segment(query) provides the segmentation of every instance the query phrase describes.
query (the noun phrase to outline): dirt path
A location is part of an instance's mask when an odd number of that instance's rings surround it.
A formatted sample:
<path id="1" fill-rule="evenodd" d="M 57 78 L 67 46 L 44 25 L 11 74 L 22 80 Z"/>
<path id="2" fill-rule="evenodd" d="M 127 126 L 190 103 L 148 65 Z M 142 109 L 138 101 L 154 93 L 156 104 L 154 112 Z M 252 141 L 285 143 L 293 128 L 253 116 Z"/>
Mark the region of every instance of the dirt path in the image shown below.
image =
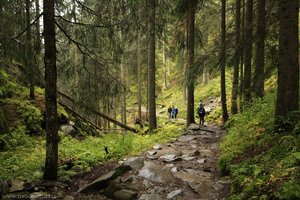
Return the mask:
<path id="1" fill-rule="evenodd" d="M 123 200 L 129 200 L 133 199 L 144 200 L 163 200 L 167 199 L 180 200 L 199 200 L 203 199 L 207 200 L 224 199 L 229 192 L 230 182 L 226 180 L 222 180 L 216 169 L 216 165 L 219 141 L 224 132 L 218 126 L 204 126 L 200 127 L 196 124 L 192 124 L 181 137 L 175 138 L 170 142 L 166 144 L 157 144 L 137 157 L 131 157 L 119 162 L 107 162 L 96 166 L 89 172 L 76 175 L 69 184 L 58 182 L 46 182 L 22 185 L 23 191 L 18 193 L 10 193 L 1 199 L 12 199 L 22 197 L 22 199 L 52 199 L 75 200 L 79 199 L 90 200 L 112 199 Z M 18 184 L 13 184 L 15 191 L 18 191 Z"/>
<path id="2" fill-rule="evenodd" d="M 140 156 L 128 158 L 119 163 L 106 163 L 106 165 L 100 165 L 94 168 L 92 172 L 75 177 L 73 184 L 65 191 L 62 190 L 57 192 L 61 198 L 66 200 L 79 199 L 128 199 L 151 200 L 178 199 L 205 199 L 209 200 L 224 199 L 229 190 L 230 181 L 220 179 L 216 167 L 216 162 L 218 150 L 218 145 L 223 132 L 218 126 L 203 127 L 199 128 L 197 124 L 192 124 L 180 138 L 175 139 L 169 143 L 153 145 L 153 148 L 141 154 Z"/>

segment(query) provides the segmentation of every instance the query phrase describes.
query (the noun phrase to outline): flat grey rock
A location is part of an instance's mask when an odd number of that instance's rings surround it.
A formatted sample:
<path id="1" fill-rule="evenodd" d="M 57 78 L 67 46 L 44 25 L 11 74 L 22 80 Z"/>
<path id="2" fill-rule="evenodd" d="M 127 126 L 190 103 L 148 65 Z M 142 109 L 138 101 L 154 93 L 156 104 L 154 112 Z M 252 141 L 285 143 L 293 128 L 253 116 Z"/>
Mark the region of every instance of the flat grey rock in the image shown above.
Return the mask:
<path id="1" fill-rule="evenodd" d="M 153 149 L 158 150 L 162 150 L 163 148 L 164 147 L 160 144 L 157 144 L 153 146 Z"/>
<path id="2" fill-rule="evenodd" d="M 144 160 L 142 158 L 138 157 L 131 157 L 127 159 L 123 162 L 124 167 L 125 166 L 129 166 L 133 169 L 139 170 L 140 169 L 144 166 Z"/>
<path id="3" fill-rule="evenodd" d="M 83 187 L 78 190 L 79 193 L 83 193 L 91 191 L 96 191 L 104 188 L 107 187 L 110 182 L 114 180 L 118 177 L 124 174 L 128 171 L 132 170 L 133 169 L 129 166 L 126 166 L 122 165 L 112 170 L 106 174 L 98 178 L 91 183 Z"/>
<path id="4" fill-rule="evenodd" d="M 196 161 L 198 162 L 196 163 L 203 164 L 206 162 L 206 159 L 200 159 Z"/>
<path id="5" fill-rule="evenodd" d="M 171 192 L 167 195 L 167 199 L 172 199 L 183 192 L 181 189 L 177 189 L 179 190 L 175 190 Z"/>
<path id="6" fill-rule="evenodd" d="M 113 194 L 115 200 L 133 200 L 137 198 L 138 194 L 136 192 L 129 190 L 123 189 L 119 191 L 118 191 Z"/>
<path id="7" fill-rule="evenodd" d="M 165 167 L 162 165 L 147 161 L 145 161 L 145 166 L 140 170 L 139 171 L 139 176 L 147 179 L 154 182 L 165 183 L 171 182 L 175 180 L 175 178 L 168 167 Z"/>
<path id="8" fill-rule="evenodd" d="M 166 155 L 160 156 L 159 158 L 166 162 L 172 162 L 179 159 L 179 157 L 178 157 L 174 154 L 168 154 Z"/>
<path id="9" fill-rule="evenodd" d="M 195 139 L 196 139 L 196 137 L 192 135 L 185 135 L 181 136 L 178 140 L 179 142 L 183 142 L 186 143 L 184 142 L 189 142 Z"/>

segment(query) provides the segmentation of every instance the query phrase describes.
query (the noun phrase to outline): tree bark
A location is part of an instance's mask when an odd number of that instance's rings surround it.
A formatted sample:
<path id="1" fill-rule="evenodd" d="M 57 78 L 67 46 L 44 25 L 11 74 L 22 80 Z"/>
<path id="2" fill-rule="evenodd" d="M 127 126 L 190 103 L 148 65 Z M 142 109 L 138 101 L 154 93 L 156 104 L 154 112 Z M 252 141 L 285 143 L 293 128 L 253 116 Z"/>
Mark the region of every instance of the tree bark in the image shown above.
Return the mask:
<path id="1" fill-rule="evenodd" d="M 30 17 L 30 0 L 26 0 L 26 25 L 28 28 L 26 32 L 26 49 L 25 64 L 27 69 L 29 84 L 29 97 L 30 99 L 34 99 L 35 98 L 34 87 L 34 71 L 32 59 L 33 58 L 32 53 L 32 43 L 31 36 Z"/>
<path id="2" fill-rule="evenodd" d="M 141 38 L 140 35 L 140 30 L 138 27 L 138 32 L 137 36 L 138 34 L 137 41 L 137 68 L 138 78 L 137 76 L 138 80 L 138 118 L 141 119 L 142 119 L 142 114 L 140 113 L 142 113 L 141 109 L 142 103 L 142 85 L 141 68 L 140 47 Z"/>
<path id="3" fill-rule="evenodd" d="M 122 123 L 126 124 L 126 79 L 125 81 L 126 74 L 125 76 L 126 72 L 126 71 L 125 67 L 123 63 L 123 56 L 121 56 L 121 61 L 120 65 L 121 71 L 121 80 L 124 88 L 122 92 L 121 101 L 121 119 Z"/>
<path id="4" fill-rule="evenodd" d="M 195 14 L 196 0 L 188 0 L 188 34 L 187 36 L 188 40 L 187 45 L 188 55 L 187 60 L 188 58 L 187 75 L 187 120 L 186 124 L 188 127 L 191 123 L 195 123 L 194 112 L 194 83 L 195 79 L 194 70 L 194 38 Z"/>
<path id="5" fill-rule="evenodd" d="M 277 94 L 276 109 L 275 114 L 277 117 L 284 116 L 291 111 L 299 110 L 299 37 L 299 30 L 298 26 L 299 16 L 299 1 L 289 0 L 279 0 L 279 15 L 280 19 L 279 26 L 279 54 L 278 77 L 278 83 Z"/>
<path id="6" fill-rule="evenodd" d="M 221 12 L 221 54 L 221 97 L 222 113 L 222 117 L 223 125 L 228 119 L 227 105 L 226 96 L 226 87 L 225 76 L 226 58 L 226 16 L 226 0 L 221 0 L 222 5 Z"/>
<path id="7" fill-rule="evenodd" d="M 250 102 L 251 100 L 251 69 L 252 49 L 252 39 L 253 35 L 252 31 L 253 29 L 253 0 L 248 0 L 246 1 L 245 20 L 245 29 L 244 48 L 244 97 L 245 103 Z"/>
<path id="8" fill-rule="evenodd" d="M 55 34 L 55 19 L 54 4 L 54 0 L 43 0 L 44 14 L 44 31 L 45 51 L 45 55 L 44 59 L 45 65 L 45 87 L 46 127 L 45 129 L 46 133 L 46 157 L 44 173 L 43 178 L 46 180 L 57 180 L 58 158 L 58 137 L 57 114 L 57 78 L 56 57 Z"/>
<path id="9" fill-rule="evenodd" d="M 256 30 L 255 51 L 255 70 L 253 80 L 253 90 L 255 97 L 263 97 L 264 95 L 264 54 L 265 44 L 264 46 L 265 38 L 265 30 L 266 26 L 265 21 L 265 0 L 260 0 L 258 1 L 257 2 L 257 7 Z"/>
<path id="10" fill-rule="evenodd" d="M 242 11 L 241 32 L 241 36 L 240 41 L 241 39 L 240 46 L 240 81 L 239 98 L 239 108 L 240 112 L 243 112 L 243 108 L 244 86 L 244 53 L 244 48 L 245 30 L 245 0 L 242 0 Z"/>
<path id="11" fill-rule="evenodd" d="M 237 101 L 239 90 L 239 80 L 238 82 L 239 77 L 239 73 L 240 57 L 240 48 L 241 43 L 240 38 L 240 33 L 241 13 L 240 11 L 241 7 L 241 0 L 236 0 L 235 3 L 235 14 L 236 12 L 235 19 L 235 50 L 234 69 L 232 87 L 232 97 L 231 104 L 232 102 L 231 109 L 231 113 L 233 114 L 237 114 L 238 110 Z"/>
<path id="12" fill-rule="evenodd" d="M 40 19 L 38 19 L 35 25 L 36 27 L 36 36 L 35 45 L 35 49 L 37 53 L 38 54 L 41 50 L 41 44 L 40 29 Z M 36 10 L 36 19 L 40 14 L 40 9 L 39 0 L 35 0 Z"/>
<path id="13" fill-rule="evenodd" d="M 162 45 L 163 51 L 163 88 L 164 90 L 167 89 L 167 76 L 166 61 L 166 55 L 167 57 L 166 50 L 166 45 L 164 40 Z M 163 32 L 163 36 L 164 38 L 164 34 Z"/>
<path id="14" fill-rule="evenodd" d="M 156 4 L 156 0 L 149 0 L 149 6 L 150 12 L 148 28 L 149 28 L 149 34 L 148 55 L 148 70 L 149 68 L 148 75 L 148 87 L 149 97 L 148 95 L 149 103 L 149 129 L 150 133 L 155 131 L 153 130 L 157 128 L 156 115 L 156 109 L 155 88 L 155 39 L 155 16 Z"/>

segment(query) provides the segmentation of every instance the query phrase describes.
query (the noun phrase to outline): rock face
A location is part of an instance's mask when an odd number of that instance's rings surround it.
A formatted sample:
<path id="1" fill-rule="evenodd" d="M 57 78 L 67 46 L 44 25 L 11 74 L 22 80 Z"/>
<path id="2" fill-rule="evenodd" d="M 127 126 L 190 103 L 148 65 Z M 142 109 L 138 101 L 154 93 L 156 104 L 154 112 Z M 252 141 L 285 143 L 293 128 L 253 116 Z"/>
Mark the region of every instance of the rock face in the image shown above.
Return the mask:
<path id="1" fill-rule="evenodd" d="M 230 182 L 221 180 L 218 177 L 215 166 L 219 140 L 223 132 L 214 127 L 200 127 L 196 124 L 192 124 L 186 134 L 174 140 L 167 144 L 157 144 L 147 151 L 140 157 L 134 157 L 128 158 L 121 162 L 119 166 L 88 184 L 82 187 L 77 191 L 83 195 L 91 191 L 105 196 L 112 199 L 123 200 L 139 199 L 139 200 L 192 199 L 223 199 L 228 191 Z"/>

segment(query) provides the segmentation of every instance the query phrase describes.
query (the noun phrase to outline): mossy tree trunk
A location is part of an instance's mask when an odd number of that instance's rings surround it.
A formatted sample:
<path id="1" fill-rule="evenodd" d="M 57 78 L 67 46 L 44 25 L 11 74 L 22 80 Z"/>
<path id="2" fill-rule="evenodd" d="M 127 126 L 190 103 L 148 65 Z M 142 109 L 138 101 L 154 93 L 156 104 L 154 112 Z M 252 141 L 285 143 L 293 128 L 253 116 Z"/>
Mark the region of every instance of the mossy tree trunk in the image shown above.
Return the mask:
<path id="1" fill-rule="evenodd" d="M 265 36 L 265 30 L 266 26 L 265 19 L 265 0 L 260 0 L 258 1 L 257 2 L 257 15 L 256 19 L 255 50 L 255 70 L 253 80 L 253 90 L 255 97 L 263 97 L 264 95 L 264 64 Z"/>
<path id="2" fill-rule="evenodd" d="M 252 34 L 253 28 L 253 0 L 246 0 L 245 11 L 245 23 L 244 52 L 244 97 L 245 103 L 251 101 L 251 72 L 252 48 L 252 44 L 253 32 Z"/>
<path id="3" fill-rule="evenodd" d="M 225 76 L 226 58 L 226 15 L 226 0 L 221 0 L 221 43 L 221 96 L 222 114 L 222 120 L 224 124 L 228 119 L 227 103 L 226 98 L 226 87 Z"/>
<path id="4" fill-rule="evenodd" d="M 44 173 L 43 178 L 46 180 L 57 180 L 58 158 L 58 138 L 57 115 L 57 77 L 56 56 L 55 33 L 55 19 L 54 4 L 54 0 L 43 0 L 44 14 L 44 30 L 45 52 L 44 60 L 45 64 L 45 91 L 46 113 L 46 129 L 45 127 L 46 135 L 46 157 Z"/>
<path id="5" fill-rule="evenodd" d="M 155 81 L 155 67 L 156 69 L 155 62 L 155 20 L 156 0 L 148 0 L 149 4 L 149 18 L 148 31 L 149 35 L 148 52 L 148 93 L 149 113 L 149 131 L 152 132 L 157 128 L 156 113 L 156 108 Z"/>
<path id="6" fill-rule="evenodd" d="M 277 117 L 284 116 L 291 111 L 295 111 L 299 110 L 299 37 L 299 21 L 299 1 L 295 0 L 279 0 L 279 14 L 280 18 L 279 27 L 279 54 L 278 77 L 278 83 L 277 94 L 276 109 L 275 113 Z"/>
<path id="7" fill-rule="evenodd" d="M 236 11 L 235 20 L 235 50 L 234 67 L 233 78 L 232 87 L 231 112 L 233 114 L 237 114 L 238 110 L 237 100 L 239 91 L 239 80 L 238 82 L 239 76 L 240 56 L 241 55 L 240 52 L 241 48 L 240 47 L 241 43 L 240 38 L 240 31 L 241 15 L 240 11 L 241 7 L 241 0 L 236 0 L 235 3 L 235 13 Z"/>
<path id="8" fill-rule="evenodd" d="M 30 9 L 31 5 L 30 0 L 26 0 L 25 4 L 26 10 L 26 25 L 28 28 L 26 32 L 26 49 L 25 64 L 26 66 L 29 83 L 29 97 L 30 99 L 34 99 L 35 96 L 34 91 L 34 65 L 32 61 L 33 59 L 32 44 L 31 35 L 30 16 Z"/>
<path id="9" fill-rule="evenodd" d="M 187 35 L 188 40 L 187 43 L 188 56 L 187 57 L 188 61 L 187 72 L 187 119 L 186 124 L 187 126 L 191 124 L 191 123 L 195 123 L 194 112 L 194 83 L 195 79 L 194 66 L 194 43 L 195 23 L 195 14 L 196 0 L 188 0 L 188 21 L 187 25 L 188 30 Z"/>

